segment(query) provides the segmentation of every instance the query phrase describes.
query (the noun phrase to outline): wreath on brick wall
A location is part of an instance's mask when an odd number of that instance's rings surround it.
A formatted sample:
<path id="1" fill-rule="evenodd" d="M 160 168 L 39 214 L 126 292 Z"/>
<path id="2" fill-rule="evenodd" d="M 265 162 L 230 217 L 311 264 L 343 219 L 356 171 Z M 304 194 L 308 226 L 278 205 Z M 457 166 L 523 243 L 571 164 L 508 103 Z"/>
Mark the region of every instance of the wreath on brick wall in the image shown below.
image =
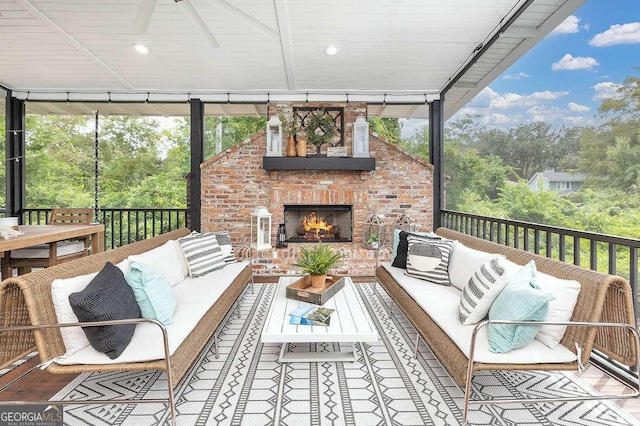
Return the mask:
<path id="1" fill-rule="evenodd" d="M 338 130 L 333 118 L 325 113 L 323 110 L 316 110 L 311 112 L 310 116 L 306 122 L 306 132 L 308 143 L 313 144 L 316 148 L 316 153 L 320 153 L 321 146 L 330 142 Z"/>

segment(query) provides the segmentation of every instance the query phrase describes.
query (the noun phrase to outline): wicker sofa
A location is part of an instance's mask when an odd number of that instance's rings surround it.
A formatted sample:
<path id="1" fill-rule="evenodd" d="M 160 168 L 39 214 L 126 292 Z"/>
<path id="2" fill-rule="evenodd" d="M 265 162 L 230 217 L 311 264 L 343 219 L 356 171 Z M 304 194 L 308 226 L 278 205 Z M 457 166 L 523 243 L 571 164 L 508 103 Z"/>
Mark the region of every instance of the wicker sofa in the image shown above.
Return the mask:
<path id="1" fill-rule="evenodd" d="M 588 363 L 592 350 L 596 350 L 626 365 L 637 365 L 638 341 L 633 309 L 631 289 L 627 281 L 620 277 L 600 273 L 478 238 L 445 228 L 439 228 L 436 232 L 439 236 L 461 242 L 467 247 L 485 252 L 500 254 L 516 264 L 524 265 L 532 260 L 536 263 L 537 270 L 561 279 L 578 281 L 582 286 L 570 321 L 575 325 L 568 327 L 558 347 L 566 355 L 574 355 L 574 359 L 563 362 L 540 362 L 536 354 L 529 359 L 517 359 L 518 363 L 500 361 L 502 355 L 507 359 L 509 354 L 498 354 L 489 362 L 477 362 L 474 357 L 481 330 L 489 324 L 486 320 L 475 326 L 467 326 L 470 337 L 467 348 L 463 345 L 464 352 L 454 341 L 460 342 L 460 335 L 449 336 L 438 323 L 444 318 L 432 317 L 425 310 L 424 304 L 420 302 L 422 295 L 412 291 L 409 281 L 417 279 L 405 275 L 402 269 L 392 267 L 390 263 L 381 264 L 376 270 L 376 278 L 414 326 L 418 334 L 427 344 L 458 384 L 465 388 L 464 417 L 466 422 L 469 404 L 489 403 L 487 400 L 471 399 L 471 382 L 474 371 L 485 370 L 575 370 Z M 417 290 L 436 299 L 443 287 L 420 280 L 422 285 Z M 578 322 L 589 323 L 610 323 L 614 326 L 577 326 Z M 519 357 L 526 358 L 529 354 L 527 346 L 518 350 Z M 430 309 L 431 315 L 442 314 L 442 309 Z M 444 309 L 457 311 L 457 301 L 456 306 Z M 598 399 L 607 399 L 611 397 L 601 395 Z M 439 300 L 438 305 L 445 303 L 444 298 Z M 639 396 L 637 392 L 626 397 Z M 491 403 L 500 403 L 498 399 Z"/>
<path id="2" fill-rule="evenodd" d="M 175 420 L 173 387 L 189 369 L 211 337 L 217 338 L 217 329 L 234 310 L 248 283 L 252 281 L 250 262 L 236 263 L 197 279 L 205 278 L 213 282 L 225 281 L 226 288 L 202 316 L 194 327 L 169 356 L 169 346 L 166 328 L 159 321 L 139 319 L 137 327 L 152 325 L 161 329 L 162 333 L 154 332 L 165 340 L 159 355 L 163 358 L 139 362 L 126 362 L 61 365 L 55 360 L 63 359 L 66 351 L 53 303 L 51 289 L 53 280 L 71 278 L 100 271 L 107 261 L 116 264 L 133 255 L 139 255 L 161 246 L 169 241 L 189 234 L 190 230 L 184 228 L 108 251 L 3 281 L 0 285 L 0 325 L 4 330 L 2 334 L 2 355 L 4 364 L 33 350 L 34 342 L 41 360 L 49 372 L 58 374 L 71 373 L 140 370 L 161 370 L 167 372 L 169 395 L 167 399 L 140 401 L 169 403 L 172 416 Z M 225 278 L 219 277 L 226 269 Z M 183 289 L 188 288 L 191 283 L 187 282 Z M 192 279 L 188 276 L 184 281 Z M 194 290 L 199 286 L 191 286 Z"/>

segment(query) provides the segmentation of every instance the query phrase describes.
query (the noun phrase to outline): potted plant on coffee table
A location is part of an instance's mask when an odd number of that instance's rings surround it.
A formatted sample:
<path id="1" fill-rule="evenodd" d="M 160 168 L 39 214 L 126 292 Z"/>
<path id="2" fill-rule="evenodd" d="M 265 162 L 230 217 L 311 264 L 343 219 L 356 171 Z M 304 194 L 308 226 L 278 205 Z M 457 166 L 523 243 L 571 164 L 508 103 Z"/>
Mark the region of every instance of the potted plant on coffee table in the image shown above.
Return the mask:
<path id="1" fill-rule="evenodd" d="M 320 243 L 309 249 L 302 246 L 293 266 L 300 267 L 305 274 L 309 274 L 311 285 L 316 288 L 324 288 L 326 281 L 327 273 L 342 257 L 341 253 L 334 252 L 330 246 Z"/>

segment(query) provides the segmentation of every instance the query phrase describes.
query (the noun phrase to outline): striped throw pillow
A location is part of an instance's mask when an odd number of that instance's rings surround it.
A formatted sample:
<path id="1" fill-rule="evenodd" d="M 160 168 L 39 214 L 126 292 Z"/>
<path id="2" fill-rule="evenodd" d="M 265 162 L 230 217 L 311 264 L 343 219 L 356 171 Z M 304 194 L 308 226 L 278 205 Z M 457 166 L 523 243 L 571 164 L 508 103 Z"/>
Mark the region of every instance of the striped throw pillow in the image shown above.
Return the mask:
<path id="1" fill-rule="evenodd" d="M 506 285 L 508 281 L 506 276 L 507 272 L 505 256 L 501 256 L 490 260 L 481 266 L 472 276 L 463 290 L 460 301 L 459 310 L 459 319 L 463 325 L 473 325 L 484 319 L 488 314 L 492 304 Z"/>
<path id="2" fill-rule="evenodd" d="M 189 269 L 189 275 L 192 277 L 198 277 L 225 266 L 224 258 L 216 237 L 214 234 L 203 234 L 193 233 L 188 236 L 184 237 L 178 239 Z"/>
<path id="3" fill-rule="evenodd" d="M 236 263 L 237 261 L 233 249 L 231 240 L 230 235 L 228 231 L 220 231 L 212 233 L 215 235 L 221 250 L 224 260 L 225 264 Z"/>
<path id="4" fill-rule="evenodd" d="M 407 237 L 408 245 L 406 271 L 406 275 L 425 280 L 441 285 L 450 286 L 451 284 L 448 272 L 448 267 L 451 250 L 456 241 L 445 239 L 438 240 L 410 235 Z"/>

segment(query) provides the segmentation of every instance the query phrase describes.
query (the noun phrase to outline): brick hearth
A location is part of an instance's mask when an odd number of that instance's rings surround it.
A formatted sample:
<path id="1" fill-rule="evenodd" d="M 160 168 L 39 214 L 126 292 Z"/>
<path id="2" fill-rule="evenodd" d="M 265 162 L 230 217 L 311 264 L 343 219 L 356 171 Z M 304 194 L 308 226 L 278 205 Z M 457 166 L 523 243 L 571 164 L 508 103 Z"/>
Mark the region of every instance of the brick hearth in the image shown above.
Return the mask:
<path id="1" fill-rule="evenodd" d="M 376 162 L 376 171 L 331 171 L 307 170 L 267 171 L 263 169 L 263 157 L 266 151 L 266 132 L 261 132 L 202 163 L 202 231 L 211 231 L 228 229 L 235 244 L 246 244 L 250 242 L 250 213 L 259 205 L 266 206 L 272 215 L 272 241 L 273 249 L 259 252 L 259 260 L 255 267 L 255 274 L 274 275 L 295 273 L 297 268 L 290 266 L 303 243 L 289 243 L 287 248 L 275 249 L 277 227 L 283 220 L 283 204 L 353 204 L 353 243 L 332 243 L 346 257 L 332 273 L 356 275 L 373 275 L 375 264 L 375 252 L 363 247 L 363 224 L 373 211 L 385 214 L 389 230 L 405 211 L 416 223 L 418 230 L 430 230 L 432 222 L 432 165 L 407 153 L 396 145 L 383 140 L 374 133 L 370 134 L 370 151 Z M 336 106 L 345 107 L 345 144 L 351 153 L 351 126 L 358 115 L 366 111 L 366 105 L 358 103 L 344 104 L 304 104 L 317 107 Z M 270 112 L 281 107 L 281 105 L 269 105 Z"/>

